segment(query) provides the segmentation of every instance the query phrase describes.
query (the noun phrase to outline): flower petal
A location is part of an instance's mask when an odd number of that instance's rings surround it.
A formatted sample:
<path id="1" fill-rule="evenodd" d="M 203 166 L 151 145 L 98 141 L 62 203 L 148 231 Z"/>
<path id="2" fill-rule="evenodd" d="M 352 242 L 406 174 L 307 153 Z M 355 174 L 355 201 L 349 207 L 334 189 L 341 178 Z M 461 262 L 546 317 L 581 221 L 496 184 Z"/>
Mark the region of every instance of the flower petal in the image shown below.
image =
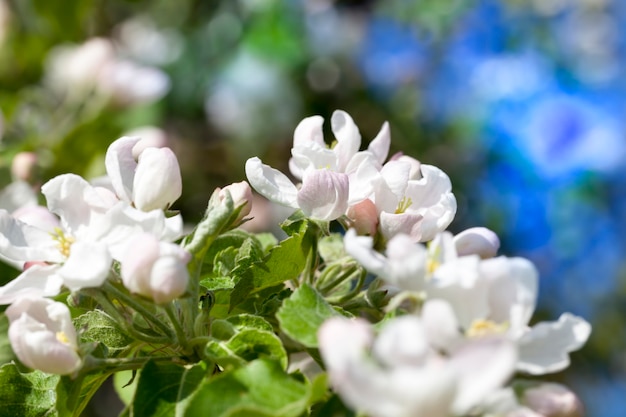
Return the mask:
<path id="1" fill-rule="evenodd" d="M 62 279 L 57 273 L 59 269 L 59 265 L 33 265 L 20 274 L 19 276 L 0 288 L 0 305 L 11 304 L 20 299 L 27 297 L 51 297 L 59 294 L 63 283 Z"/>
<path id="2" fill-rule="evenodd" d="M 71 245 L 70 255 L 68 259 L 59 270 L 58 273 L 62 278 L 65 286 L 74 291 L 84 288 L 100 287 L 104 282 L 109 274 L 112 263 L 111 255 L 105 244 L 96 242 L 90 242 L 78 241 Z"/>
<path id="3" fill-rule="evenodd" d="M 533 327 L 519 340 L 520 356 L 518 366 L 519 370 L 535 375 L 557 372 L 566 368 L 570 362 L 568 353 L 580 349 L 586 342 L 591 332 L 591 325 L 584 319 L 565 312 L 556 322 L 542 322 Z"/>
<path id="4" fill-rule="evenodd" d="M 254 157 L 247 160 L 245 166 L 246 175 L 249 183 L 259 193 L 270 200 L 283 205 L 294 208 L 298 208 L 297 197 L 298 191 L 295 185 L 283 174 L 279 171 L 267 165 L 262 163 L 258 157 Z"/>
<path id="5" fill-rule="evenodd" d="M 322 128 L 324 120 L 321 116 L 312 116 L 304 119 L 299 123 L 294 132 L 293 141 L 293 148 L 312 142 L 324 147 L 326 146 L 324 141 Z"/>
<path id="6" fill-rule="evenodd" d="M 331 117 L 331 127 L 337 141 L 337 144 L 334 148 L 338 162 L 338 172 L 344 172 L 346 167 L 350 160 L 359 150 L 361 143 L 361 137 L 358 128 L 351 117 L 345 112 L 340 110 L 336 110 Z"/>
<path id="7" fill-rule="evenodd" d="M 57 248 L 57 244 L 52 235 L 47 232 L 27 224 L 12 217 L 9 213 L 4 210 L 0 210 L 0 253 L 7 258 L 14 261 L 38 261 L 61 262 L 64 258 Z"/>
<path id="8" fill-rule="evenodd" d="M 368 149 L 375 157 L 379 164 L 383 164 L 387 157 L 389 152 L 391 139 L 390 134 L 390 130 L 388 122 L 384 122 L 379 132 L 375 138 L 369 143 Z"/>
<path id="9" fill-rule="evenodd" d="M 120 199 L 128 203 L 132 203 L 132 194 L 133 184 L 137 163 L 132 153 L 133 148 L 142 138 L 125 136 L 111 143 L 107 150 L 105 158 L 105 164 L 107 173 L 111 181 L 112 186 L 115 192 Z"/>
<path id="10" fill-rule="evenodd" d="M 334 220 L 346 213 L 348 207 L 349 187 L 349 177 L 345 174 L 322 169 L 323 170 L 310 170 L 306 172 L 303 178 L 303 182 L 297 196 L 297 201 L 298 205 L 306 215 L 314 219 L 325 220 L 327 221 Z"/>

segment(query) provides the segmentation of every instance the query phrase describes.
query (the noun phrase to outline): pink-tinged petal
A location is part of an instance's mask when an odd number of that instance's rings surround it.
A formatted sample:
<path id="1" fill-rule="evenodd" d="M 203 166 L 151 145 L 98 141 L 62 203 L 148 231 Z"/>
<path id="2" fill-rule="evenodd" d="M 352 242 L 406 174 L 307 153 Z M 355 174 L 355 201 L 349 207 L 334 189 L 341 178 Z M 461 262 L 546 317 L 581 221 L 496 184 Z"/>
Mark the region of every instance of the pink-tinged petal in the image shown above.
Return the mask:
<path id="1" fill-rule="evenodd" d="M 422 241 L 422 232 L 421 227 L 423 219 L 422 215 L 413 213 L 393 214 L 395 213 L 382 212 L 380 215 L 380 219 L 379 228 L 383 236 L 387 239 L 389 239 L 398 234 L 405 234 L 411 237 L 412 240 L 416 242 Z"/>
<path id="2" fill-rule="evenodd" d="M 350 204 L 354 204 L 366 199 L 371 199 L 375 198 L 375 187 L 378 182 L 382 180 L 379 172 L 382 167 L 374 158 L 373 154 L 369 152 L 358 152 L 350 161 L 346 169 L 345 173 L 349 175 L 350 183 L 350 195 L 349 200 Z M 395 200 L 395 196 L 392 196 L 392 200 Z"/>
<path id="3" fill-rule="evenodd" d="M 81 177 L 73 174 L 63 174 L 52 179 L 42 186 L 42 192 L 45 196 L 49 210 L 60 217 L 64 229 L 68 229 L 69 232 L 75 236 L 79 235 L 93 224 L 97 224 L 99 220 L 99 216 L 110 208 L 110 202 L 102 197 L 98 190 Z"/>
<path id="4" fill-rule="evenodd" d="M 387 157 L 389 152 L 391 140 L 390 134 L 390 130 L 388 122 L 384 122 L 379 132 L 375 138 L 369 143 L 368 149 L 375 157 L 378 163 L 383 164 Z"/>
<path id="5" fill-rule="evenodd" d="M 143 211 L 169 208 L 182 194 L 182 179 L 177 157 L 170 148 L 147 148 L 140 155 L 133 183 L 133 200 L 135 207 Z"/>
<path id="6" fill-rule="evenodd" d="M 458 392 L 452 408 L 455 415 L 464 415 L 473 407 L 479 404 L 492 393 L 503 386 L 514 373 L 517 356 L 517 350 L 514 343 L 502 338 L 486 338 L 473 341 L 459 350 L 451 357 L 450 364 L 456 371 L 458 387 Z"/>
<path id="7" fill-rule="evenodd" d="M 475 254 L 484 259 L 495 257 L 500 246 L 500 241 L 497 235 L 492 231 L 483 227 L 474 227 L 463 231 L 454 237 L 454 241 L 458 255 L 463 256 Z"/>
<path id="8" fill-rule="evenodd" d="M 309 170 L 304 174 L 302 186 L 298 192 L 297 199 L 298 205 L 306 215 L 314 219 L 330 221 L 336 219 L 346 213 L 348 207 L 349 187 L 349 179 L 346 174 L 338 173 L 323 169 L 324 170 Z"/>
<path id="9" fill-rule="evenodd" d="M 304 119 L 299 123 L 294 132 L 293 141 L 293 148 L 312 142 L 324 147 L 326 146 L 324 141 L 322 128 L 324 120 L 321 116 L 312 116 Z"/>
<path id="10" fill-rule="evenodd" d="M 349 220 L 349 225 L 356 230 L 359 234 L 372 236 L 376 235 L 378 223 L 378 213 L 375 204 L 369 199 L 365 199 L 360 202 L 349 207 L 347 211 L 346 215 Z"/>
<path id="11" fill-rule="evenodd" d="M 43 298 L 28 298 L 20 299 L 5 311 L 10 322 L 8 334 L 10 342 L 14 352 L 21 362 L 30 367 L 48 373 L 64 375 L 73 373 L 82 366 L 82 360 L 78 354 L 76 333 L 73 327 L 69 310 L 64 304 Z"/>
<path id="12" fill-rule="evenodd" d="M 15 211 L 12 215 L 14 218 L 43 231 L 50 233 L 54 232 L 56 228 L 60 227 L 60 223 L 58 217 L 53 214 L 45 207 L 37 205 L 25 206 Z"/>
<path id="13" fill-rule="evenodd" d="M 566 368 L 570 364 L 569 353 L 579 349 L 585 344 L 591 332 L 591 325 L 581 317 L 565 313 L 555 322 L 543 322 L 534 326 L 518 341 L 520 352 L 520 356 L 517 369 L 535 375 L 557 372 Z"/>
<path id="14" fill-rule="evenodd" d="M 72 244 L 69 257 L 59 270 L 58 273 L 62 278 L 65 286 L 74 291 L 86 288 L 100 287 L 107 278 L 111 268 L 112 262 L 111 255 L 105 244 L 96 242 L 89 242 L 79 241 Z"/>
<path id="15" fill-rule="evenodd" d="M 358 236 L 354 229 L 349 229 L 344 236 L 344 246 L 347 253 L 359 262 L 367 271 L 376 275 L 385 276 L 388 269 L 388 261 L 386 257 L 373 249 L 373 238 L 369 236 Z"/>
<path id="16" fill-rule="evenodd" d="M 105 164 L 107 173 L 111 181 L 112 186 L 115 192 L 120 199 L 129 203 L 132 203 L 132 194 L 133 184 L 137 162 L 133 155 L 133 148 L 141 139 L 138 137 L 124 136 L 111 144 L 107 150 L 105 158 Z"/>
<path id="17" fill-rule="evenodd" d="M 331 127 L 337 141 L 337 144 L 334 149 L 338 162 L 338 171 L 343 172 L 351 159 L 359 150 L 361 143 L 361 137 L 358 128 L 351 117 L 346 112 L 338 110 L 333 113 L 331 120 Z"/>
<path id="18" fill-rule="evenodd" d="M 277 203 L 294 208 L 298 207 L 297 199 L 298 191 L 295 185 L 281 172 L 262 163 L 258 157 L 254 157 L 247 160 L 245 166 L 246 175 L 249 183 L 255 190 L 268 199 Z"/>
<path id="19" fill-rule="evenodd" d="M 39 261 L 60 262 L 64 259 L 57 247 L 57 243 L 51 234 L 45 231 L 32 226 L 14 218 L 6 211 L 0 209 L 0 253 L 7 258 L 14 261 Z"/>
<path id="20" fill-rule="evenodd" d="M 59 269 L 59 265 L 33 265 L 27 269 L 17 277 L 5 285 L 0 288 L 0 305 L 11 304 L 20 299 L 27 297 L 51 297 L 59 294 L 64 281 L 57 273 Z"/>

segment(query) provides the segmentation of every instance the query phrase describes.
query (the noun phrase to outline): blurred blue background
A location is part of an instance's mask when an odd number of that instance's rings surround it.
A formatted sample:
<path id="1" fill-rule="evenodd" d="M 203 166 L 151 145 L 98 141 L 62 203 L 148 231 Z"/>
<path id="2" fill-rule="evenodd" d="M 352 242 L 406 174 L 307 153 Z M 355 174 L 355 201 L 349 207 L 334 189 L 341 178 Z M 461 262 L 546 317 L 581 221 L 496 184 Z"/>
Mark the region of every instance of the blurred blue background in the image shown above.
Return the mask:
<path id="1" fill-rule="evenodd" d="M 615 0 L 397 0 L 389 1 L 275 0 L 83 1 L 0 0 L 0 179 L 5 186 L 17 175 L 11 165 L 13 156 L 24 151 L 36 157 L 27 179 L 34 186 L 64 171 L 92 177 L 102 174 L 102 158 L 109 143 L 123 133 L 152 125 L 183 162 L 184 196 L 176 205 L 190 223 L 200 218 L 212 188 L 243 179 L 243 161 L 255 155 L 286 171 L 294 126 L 304 117 L 318 113 L 328 119 L 335 108 L 351 113 L 366 142 L 374 137 L 384 120 L 391 122 L 392 148 L 444 169 L 451 177 L 460 208 L 451 231 L 478 225 L 490 227 L 502 237 L 502 254 L 528 257 L 536 263 L 541 273 L 540 308 L 537 319 L 556 319 L 561 312 L 570 311 L 585 317 L 594 325 L 592 338 L 583 350 L 573 354 L 573 367 L 548 379 L 567 383 L 581 396 L 590 416 L 622 416 L 626 406 L 626 193 L 626 34 L 626 2 Z M 107 39 L 113 58 L 91 49 L 73 60 L 64 52 L 96 37 Z M 103 78 L 119 84 L 102 83 Z"/>

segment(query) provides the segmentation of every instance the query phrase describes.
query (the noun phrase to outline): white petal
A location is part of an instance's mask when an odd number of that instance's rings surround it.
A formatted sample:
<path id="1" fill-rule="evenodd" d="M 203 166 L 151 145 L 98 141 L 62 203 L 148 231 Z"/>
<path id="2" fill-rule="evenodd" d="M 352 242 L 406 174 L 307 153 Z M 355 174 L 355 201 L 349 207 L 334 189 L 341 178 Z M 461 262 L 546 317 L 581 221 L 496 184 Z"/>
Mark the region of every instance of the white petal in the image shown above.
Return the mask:
<path id="1" fill-rule="evenodd" d="M 133 187 L 132 194 L 135 207 L 143 211 L 148 211 L 158 209 L 167 209 L 182 195 L 182 181 L 180 169 L 177 158 L 171 149 L 167 148 L 147 148 L 140 155 L 133 183 Z"/>
<path id="2" fill-rule="evenodd" d="M 347 175 L 323 169 L 321 170 L 310 170 L 304 173 L 302 186 L 298 192 L 297 199 L 298 205 L 306 215 L 314 219 L 325 220 L 327 221 L 334 220 L 345 214 L 348 208 L 349 186 L 349 179 Z"/>
<path id="3" fill-rule="evenodd" d="M 387 322 L 374 342 L 372 352 L 379 362 L 388 367 L 394 367 L 413 366 L 418 367 L 424 365 L 430 352 L 430 347 L 421 322 L 416 316 L 406 315 L 394 319 Z"/>
<path id="4" fill-rule="evenodd" d="M 451 358 L 450 365 L 455 368 L 458 376 L 458 393 L 453 406 L 453 412 L 464 415 L 472 407 L 480 403 L 491 393 L 502 387 L 514 372 L 517 358 L 517 351 L 513 343 L 504 339 L 480 339 L 468 344 L 455 353 Z"/>
<path id="5" fill-rule="evenodd" d="M 107 173 L 111 181 L 112 186 L 115 192 L 120 199 L 128 203 L 132 203 L 132 196 L 133 182 L 137 163 L 132 153 L 133 148 L 141 139 L 137 137 L 124 136 L 111 144 L 107 150 L 105 158 L 105 164 Z"/>
<path id="6" fill-rule="evenodd" d="M 586 342 L 591 332 L 591 324 L 579 317 L 566 313 L 561 316 L 557 322 L 542 322 L 533 327 L 519 340 L 520 356 L 518 369 L 531 374 L 538 375 L 560 371 L 566 368 L 570 362 L 568 353 L 580 349 Z"/>
<path id="7" fill-rule="evenodd" d="M 390 135 L 390 130 L 388 122 L 384 122 L 384 123 L 376 137 L 369 143 L 368 149 L 375 157 L 379 164 L 383 164 L 387 157 L 389 152 L 391 140 Z"/>
<path id="8" fill-rule="evenodd" d="M 331 127 L 337 141 L 337 144 L 334 148 L 338 161 L 338 171 L 343 172 L 351 158 L 358 152 L 361 144 L 361 136 L 357 127 L 351 117 L 346 112 L 338 110 L 333 113 L 331 120 Z"/>
<path id="9" fill-rule="evenodd" d="M 77 241 L 71 246 L 69 258 L 58 271 L 59 275 L 63 278 L 64 285 L 73 291 L 83 288 L 100 287 L 104 282 L 109 274 L 112 263 L 112 258 L 106 246 L 102 243 Z"/>
<path id="10" fill-rule="evenodd" d="M 51 297 L 59 294 L 63 283 L 62 279 L 57 274 L 59 267 L 58 265 L 33 265 L 17 277 L 5 285 L 0 288 L 0 305 L 10 304 L 24 297 Z"/>
<path id="11" fill-rule="evenodd" d="M 84 229 L 89 228 L 91 224 L 97 224 L 100 216 L 110 208 L 110 201 L 107 199 L 103 199 L 98 190 L 81 177 L 73 174 L 63 174 L 52 179 L 42 186 L 42 192 L 45 196 L 49 210 L 59 216 L 64 227 L 73 235 L 80 235 Z"/>
<path id="12" fill-rule="evenodd" d="M 315 143 L 323 147 L 325 147 L 322 128 L 324 119 L 320 116 L 312 116 L 304 119 L 299 123 L 294 132 L 293 141 L 293 148 L 312 142 Z"/>
<path id="13" fill-rule="evenodd" d="M 350 362 L 356 359 L 357 360 L 363 355 L 366 348 L 370 346 L 373 340 L 373 333 L 370 325 L 364 319 L 349 319 L 341 317 L 337 317 L 326 320 L 319 329 L 317 336 L 320 352 L 328 369 L 332 372 L 342 373 Z"/>
<path id="14" fill-rule="evenodd" d="M 460 327 L 454 311 L 447 301 L 436 299 L 427 300 L 422 309 L 421 316 L 424 329 L 430 343 L 435 349 L 450 352 L 456 350 L 464 339 L 460 332 Z"/>
<path id="15" fill-rule="evenodd" d="M 390 190 L 397 196 L 399 200 L 404 197 L 409 182 L 410 164 L 402 161 L 389 161 L 381 168 L 381 174 Z M 388 211 L 392 211 L 396 209 L 394 206 L 393 210 Z"/>
<path id="16" fill-rule="evenodd" d="M 516 257 L 512 258 L 502 257 L 485 260 L 480 264 L 481 274 L 489 283 L 489 291 L 490 319 L 499 323 L 509 322 L 511 334 L 515 334 L 526 327 L 531 318 L 536 306 L 538 291 L 538 272 L 532 263 L 526 259 Z M 519 337 L 519 334 L 513 336 Z"/>
<path id="17" fill-rule="evenodd" d="M 388 241 L 387 246 L 386 253 L 388 260 L 387 282 L 404 290 L 413 291 L 423 291 L 425 284 L 426 273 L 427 267 L 427 252 L 424 246 L 415 242 L 413 238 L 408 235 L 402 234 L 397 234 Z"/>
<path id="18" fill-rule="evenodd" d="M 270 200 L 283 205 L 294 208 L 298 208 L 297 197 L 298 191 L 295 185 L 281 172 L 262 163 L 258 157 L 254 157 L 247 160 L 245 166 L 246 175 L 249 183 L 259 193 Z"/>
<path id="19" fill-rule="evenodd" d="M 495 257 L 500 246 L 500 242 L 498 236 L 492 231 L 483 227 L 474 227 L 465 230 L 454 237 L 454 241 L 458 255 L 461 256 L 476 254 L 480 256 L 484 259 Z"/>
<path id="20" fill-rule="evenodd" d="M 0 209 L 0 253 L 10 260 L 19 261 L 38 261 L 61 262 L 63 257 L 57 248 L 57 243 L 49 233 L 18 220 L 14 218 L 6 211 Z"/>
<path id="21" fill-rule="evenodd" d="M 405 234 L 411 237 L 414 242 L 423 241 L 421 227 L 423 220 L 422 215 L 407 212 L 400 214 L 382 212 L 380 215 L 380 219 L 379 228 L 383 236 L 387 239 L 389 239 L 398 234 Z"/>
<path id="22" fill-rule="evenodd" d="M 333 171 L 337 171 L 337 158 L 333 150 L 329 149 L 325 146 L 321 146 L 316 143 L 310 142 L 294 147 L 291 151 L 292 157 L 289 162 L 290 172 L 297 178 L 301 180 L 305 171 L 312 168 L 317 169 L 329 169 Z"/>
<path id="23" fill-rule="evenodd" d="M 354 258 L 369 272 L 378 275 L 385 275 L 388 269 L 388 261 L 386 257 L 373 249 L 373 238 L 369 236 L 357 236 L 355 229 L 349 229 L 344 236 L 344 246 L 347 253 Z"/>

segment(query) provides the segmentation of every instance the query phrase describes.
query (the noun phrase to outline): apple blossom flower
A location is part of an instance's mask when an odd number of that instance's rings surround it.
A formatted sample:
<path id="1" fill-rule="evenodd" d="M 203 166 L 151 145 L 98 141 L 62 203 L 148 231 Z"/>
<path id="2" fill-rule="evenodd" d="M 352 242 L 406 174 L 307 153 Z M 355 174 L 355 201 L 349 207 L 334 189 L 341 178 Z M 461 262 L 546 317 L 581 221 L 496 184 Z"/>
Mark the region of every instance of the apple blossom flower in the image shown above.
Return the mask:
<path id="1" fill-rule="evenodd" d="M 38 158 L 36 154 L 32 152 L 18 152 L 13 158 L 11 164 L 11 175 L 13 179 L 19 181 L 32 182 L 35 176 L 36 166 L 37 168 Z"/>
<path id="2" fill-rule="evenodd" d="M 474 254 L 478 255 L 482 258 L 490 258 L 495 257 L 500 246 L 500 242 L 498 236 L 492 231 L 483 227 L 475 227 L 466 230 L 454 236 L 454 242 L 457 254 L 460 256 Z"/>
<path id="3" fill-rule="evenodd" d="M 507 340 L 495 338 L 473 341 L 449 356 L 444 356 L 431 346 L 421 320 L 415 316 L 403 316 L 387 321 L 376 337 L 370 324 L 361 319 L 331 318 L 319 328 L 318 337 L 320 351 L 330 378 L 331 385 L 348 407 L 374 417 L 447 417 L 451 415 L 463 415 L 479 404 L 488 394 L 502 386 L 513 372 L 516 355 L 515 347 Z"/>
<path id="4" fill-rule="evenodd" d="M 451 190 L 450 178 L 441 170 L 434 166 L 419 163 L 419 172 L 415 172 L 415 164 L 404 157 L 403 159 L 391 160 L 384 165 L 373 182 L 374 191 L 371 198 L 375 203 L 379 213 L 379 228 L 383 236 L 388 239 L 400 233 L 407 234 L 416 241 L 427 241 L 432 239 L 452 222 L 457 209 L 456 200 Z"/>
<path id="5" fill-rule="evenodd" d="M 68 307 L 62 303 L 43 298 L 24 297 L 17 300 L 6 309 L 6 315 L 10 322 L 8 334 L 13 351 L 21 362 L 27 366 L 47 373 L 65 375 L 75 372 L 82 366 L 82 359 L 78 353 L 77 338 Z"/>
<path id="6" fill-rule="evenodd" d="M 326 169 L 308 169 L 303 175 L 303 182 L 300 189 L 284 174 L 262 163 L 259 158 L 254 157 L 247 160 L 245 165 L 246 175 L 251 186 L 261 194 L 270 200 L 295 209 L 299 208 L 309 217 L 320 220 L 334 220 L 343 215 L 347 209 L 349 188 L 348 178 L 346 174 L 334 172 Z"/>
<path id="7" fill-rule="evenodd" d="M 441 265 L 433 272 L 427 291 L 427 298 L 446 300 L 452 308 L 439 310 L 437 316 L 446 318 L 456 329 L 463 329 L 459 337 L 470 338 L 494 334 L 503 334 L 518 345 L 519 353 L 517 370 L 538 375 L 564 370 L 569 364 L 569 353 L 581 348 L 588 338 L 591 331 L 590 323 L 581 318 L 565 312 L 556 322 L 542 322 L 530 327 L 529 323 L 536 305 L 538 282 L 538 274 L 533 264 L 526 259 L 501 257 L 481 260 L 475 255 L 459 258 L 454 262 L 449 262 Z M 472 258 L 474 262 L 461 262 Z"/>
<path id="8" fill-rule="evenodd" d="M 121 276 L 124 284 L 130 291 L 150 298 L 158 304 L 162 304 L 172 301 L 185 293 L 189 279 L 189 275 L 186 266 L 192 256 L 179 246 L 171 243 L 161 242 L 155 237 L 147 232 L 133 236 L 128 242 L 127 248 L 121 260 Z"/>
<path id="9" fill-rule="evenodd" d="M 136 161 L 132 151 L 140 141 L 140 137 L 122 137 L 111 144 L 106 152 L 105 163 L 108 175 L 111 181 L 112 188 L 120 199 L 130 204 L 134 204 L 139 210 L 146 211 L 169 208 L 171 204 L 179 198 L 182 193 L 182 181 L 179 164 L 175 155 L 169 148 L 145 148 Z"/>
<path id="10" fill-rule="evenodd" d="M 0 288 L 0 303 L 7 304 L 14 302 L 17 298 L 28 295 L 43 296 L 58 295 L 63 285 L 73 291 L 83 288 L 100 286 L 108 276 L 113 259 L 119 259 L 125 249 L 126 239 L 134 234 L 147 231 L 165 240 L 173 240 L 179 237 L 182 230 L 182 221 L 178 218 L 165 219 L 163 211 L 155 210 L 147 213 L 141 212 L 116 199 L 110 191 L 92 186 L 80 177 L 72 174 L 66 174 L 54 178 L 42 186 L 42 192 L 46 197 L 49 210 L 59 216 L 59 226 L 52 232 L 23 222 L 0 209 L 0 253 L 10 260 L 17 262 L 29 262 L 32 266 L 24 271 L 16 278 Z"/>

